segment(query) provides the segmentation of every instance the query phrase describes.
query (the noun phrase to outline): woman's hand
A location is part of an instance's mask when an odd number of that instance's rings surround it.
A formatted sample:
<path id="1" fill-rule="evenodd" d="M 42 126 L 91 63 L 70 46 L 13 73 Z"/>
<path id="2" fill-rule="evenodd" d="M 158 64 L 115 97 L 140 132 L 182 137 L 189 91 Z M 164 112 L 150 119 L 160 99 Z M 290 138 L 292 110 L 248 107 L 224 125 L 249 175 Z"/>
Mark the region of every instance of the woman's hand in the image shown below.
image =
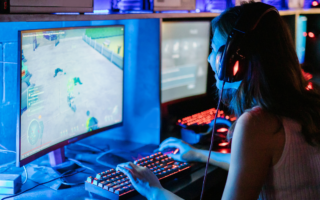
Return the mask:
<path id="1" fill-rule="evenodd" d="M 171 137 L 165 140 L 160 144 L 159 151 L 161 151 L 167 148 L 177 148 L 179 149 L 179 153 L 175 154 L 170 154 L 167 156 L 169 156 L 176 160 L 184 162 L 197 161 L 198 161 L 198 156 L 197 149 L 189 144 L 180 139 L 174 138 L 175 137 Z"/>
<path id="2" fill-rule="evenodd" d="M 135 165 L 132 163 L 124 163 L 118 165 L 116 170 L 118 170 L 122 172 L 128 176 L 132 184 L 137 191 L 148 199 L 153 199 L 153 196 L 161 190 L 163 189 L 158 179 L 148 168 L 140 166 Z"/>

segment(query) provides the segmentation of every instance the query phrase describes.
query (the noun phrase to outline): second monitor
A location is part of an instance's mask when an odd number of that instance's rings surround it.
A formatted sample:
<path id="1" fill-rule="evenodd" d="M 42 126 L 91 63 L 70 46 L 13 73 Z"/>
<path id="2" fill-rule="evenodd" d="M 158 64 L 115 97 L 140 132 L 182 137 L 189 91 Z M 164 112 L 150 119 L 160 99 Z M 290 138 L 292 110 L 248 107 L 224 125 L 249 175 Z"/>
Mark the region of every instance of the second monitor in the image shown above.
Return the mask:
<path id="1" fill-rule="evenodd" d="M 210 21 L 191 21 L 189 22 L 164 22 L 162 25 L 162 36 L 161 53 L 162 57 L 161 60 L 162 64 L 161 69 L 161 89 L 162 93 L 161 98 L 161 102 L 163 103 L 187 97 L 204 94 L 206 93 L 207 85 L 208 62 L 207 59 L 209 54 L 210 38 Z"/>

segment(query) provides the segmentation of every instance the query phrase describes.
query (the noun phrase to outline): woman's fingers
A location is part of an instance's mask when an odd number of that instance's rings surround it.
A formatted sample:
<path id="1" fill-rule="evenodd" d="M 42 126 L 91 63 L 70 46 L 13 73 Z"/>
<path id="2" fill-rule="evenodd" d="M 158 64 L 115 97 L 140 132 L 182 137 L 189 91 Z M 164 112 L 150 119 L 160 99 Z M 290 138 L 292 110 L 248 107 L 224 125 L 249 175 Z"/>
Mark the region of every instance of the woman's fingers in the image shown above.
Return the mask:
<path id="1" fill-rule="evenodd" d="M 118 166 L 117 169 L 118 170 L 122 172 L 128 176 L 129 178 L 131 176 L 133 178 L 132 172 L 129 168 L 121 167 L 123 166 Z"/>
<path id="2" fill-rule="evenodd" d="M 137 181 L 136 182 L 136 177 L 133 176 L 132 171 L 130 171 L 130 169 L 122 167 L 123 166 L 118 166 L 117 169 L 118 170 L 122 172 L 126 175 L 127 175 L 130 180 L 130 181 L 133 185 L 134 186 L 135 186 Z"/>
<path id="3" fill-rule="evenodd" d="M 122 171 L 126 174 L 129 173 L 135 178 L 137 177 L 137 173 L 138 174 L 136 169 L 132 167 L 133 163 L 129 162 L 125 163 L 123 163 L 118 165 L 116 169 L 117 172 L 117 170 Z"/>
<path id="4" fill-rule="evenodd" d="M 123 168 L 127 167 L 128 168 L 133 168 L 128 164 L 131 162 L 126 162 L 128 163 L 122 163 L 116 166 L 119 167 L 123 167 Z"/>
<path id="5" fill-rule="evenodd" d="M 181 146 L 176 142 L 168 142 L 170 143 L 161 144 L 159 148 L 159 151 L 161 151 L 167 148 L 179 148 L 180 150 Z"/>
<path id="6" fill-rule="evenodd" d="M 141 169 L 138 168 L 140 167 L 132 163 L 129 163 L 129 166 L 136 172 L 137 172 Z"/>
<path id="7" fill-rule="evenodd" d="M 181 161 L 181 155 L 179 154 L 168 154 L 168 156 L 174 158 L 172 159 L 177 160 Z"/>
<path id="8" fill-rule="evenodd" d="M 161 143 L 161 144 L 165 144 L 169 142 L 178 142 L 181 140 L 173 137 L 169 137 L 171 138 L 168 138 Z"/>

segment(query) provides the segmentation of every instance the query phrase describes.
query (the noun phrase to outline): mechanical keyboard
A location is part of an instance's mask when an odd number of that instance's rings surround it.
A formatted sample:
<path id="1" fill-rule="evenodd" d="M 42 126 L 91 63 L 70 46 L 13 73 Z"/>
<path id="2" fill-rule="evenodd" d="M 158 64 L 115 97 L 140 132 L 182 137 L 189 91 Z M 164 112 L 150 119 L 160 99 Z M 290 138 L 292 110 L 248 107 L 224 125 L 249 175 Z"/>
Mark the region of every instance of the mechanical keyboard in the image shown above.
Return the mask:
<path id="1" fill-rule="evenodd" d="M 209 124 L 214 120 L 217 110 L 214 108 L 201 112 L 197 113 L 192 115 L 178 120 L 178 125 L 183 126 L 183 125 L 187 126 L 194 125 L 200 125 Z M 233 115 L 229 116 L 230 115 L 225 115 L 224 111 L 220 110 L 219 111 L 217 116 L 218 118 L 222 118 L 232 121 L 230 122 L 234 122 L 236 119 L 237 118 Z"/>
<path id="2" fill-rule="evenodd" d="M 137 194 L 128 177 L 123 173 L 114 169 L 110 169 L 97 174 L 95 177 L 89 176 L 85 182 L 85 189 L 88 191 L 99 195 L 112 200 L 119 200 L 126 199 L 132 196 Z M 185 172 L 188 173 L 188 170 L 191 166 L 187 163 L 176 161 L 170 157 L 160 152 L 148 156 L 134 161 L 134 164 L 145 167 L 149 168 L 158 178 L 161 182 L 164 180 L 168 180 L 172 178 L 176 178 L 178 174 L 179 175 L 185 174 Z"/>

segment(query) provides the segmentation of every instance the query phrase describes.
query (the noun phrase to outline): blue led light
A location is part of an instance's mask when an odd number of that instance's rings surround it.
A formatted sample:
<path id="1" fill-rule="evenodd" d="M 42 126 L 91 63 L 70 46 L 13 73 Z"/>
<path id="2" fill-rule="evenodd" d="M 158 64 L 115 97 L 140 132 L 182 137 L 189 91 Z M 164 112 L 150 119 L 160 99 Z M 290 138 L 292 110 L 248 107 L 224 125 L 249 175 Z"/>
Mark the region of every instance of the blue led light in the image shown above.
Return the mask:
<path id="1" fill-rule="evenodd" d="M 296 48 L 297 54 L 300 64 L 303 64 L 305 59 L 305 55 L 306 41 L 306 36 L 303 34 L 307 32 L 307 17 L 305 16 L 299 16 L 298 20 L 297 33 L 297 41 Z"/>
<path id="2" fill-rule="evenodd" d="M 106 14 L 110 13 L 110 10 L 94 10 L 94 12 L 92 13 L 97 14 Z"/>

